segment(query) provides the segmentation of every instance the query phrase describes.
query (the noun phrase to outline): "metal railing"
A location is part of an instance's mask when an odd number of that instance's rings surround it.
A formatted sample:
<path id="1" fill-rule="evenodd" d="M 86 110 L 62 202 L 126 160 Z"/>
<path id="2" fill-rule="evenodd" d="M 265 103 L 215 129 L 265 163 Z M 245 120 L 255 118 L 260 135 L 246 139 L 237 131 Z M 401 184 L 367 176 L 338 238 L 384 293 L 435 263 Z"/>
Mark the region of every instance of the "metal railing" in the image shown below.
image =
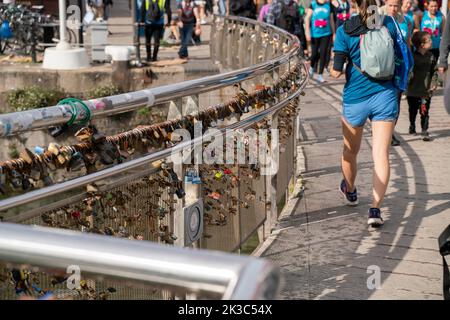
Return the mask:
<path id="1" fill-rule="evenodd" d="M 19 267 L 27 265 L 65 274 L 68 266 L 77 265 L 82 276 L 99 277 L 137 283 L 184 292 L 225 299 L 274 299 L 278 289 L 279 272 L 267 262 L 260 259 L 239 256 L 224 253 L 185 249 L 177 247 L 159 245 L 149 242 L 130 241 L 121 239 L 48 228 L 0 223 L 0 260 Z"/>
<path id="2" fill-rule="evenodd" d="M 103 170 L 0 201 L 0 212 L 7 213 L 3 221 L 27 224 L 38 224 L 83 231 L 82 220 L 97 231 L 89 231 L 106 234 L 99 226 L 119 237 L 125 237 L 119 228 L 132 227 L 127 234 L 148 241 L 172 243 L 178 246 L 184 246 L 184 230 L 186 226 L 183 215 L 183 208 L 195 200 L 203 198 L 210 209 L 205 214 L 204 236 L 193 245 L 198 248 L 235 252 L 253 235 L 257 234 L 260 242 L 264 241 L 277 219 L 278 209 L 288 197 L 295 178 L 296 148 L 296 123 L 298 119 L 294 114 L 286 115 L 284 111 L 289 105 L 298 108 L 298 102 L 307 81 L 306 69 L 300 57 L 300 46 L 297 38 L 279 29 L 248 19 L 233 17 L 216 17 L 212 28 L 211 59 L 219 64 L 224 73 L 200 79 L 109 97 L 86 101 L 94 118 L 130 111 L 145 106 L 152 108 L 170 102 L 168 119 L 202 111 L 202 101 L 226 101 L 234 92 L 233 84 L 238 84 L 250 93 L 262 84 L 268 88 L 293 66 L 300 64 L 300 84 L 288 93 L 279 94 L 277 98 L 263 107 L 237 117 L 218 122 L 214 133 L 139 157 Z M 216 217 L 221 215 L 232 206 L 231 200 L 227 200 L 223 207 L 207 204 L 210 200 L 202 187 L 184 184 L 188 197 L 179 200 L 168 189 L 161 194 L 151 182 L 160 179 L 158 162 L 208 138 L 220 136 L 231 130 L 246 129 L 267 119 L 270 128 L 284 127 L 286 132 L 283 149 L 270 150 L 268 157 L 278 163 L 282 170 L 260 178 L 240 176 L 236 189 L 226 191 L 239 202 L 236 213 L 229 213 L 227 225 L 207 224 L 206 215 Z M 0 116 L 0 135 L 5 136 L 46 128 L 66 122 L 71 114 L 70 106 L 57 106 Z M 111 203 L 101 215 L 87 215 L 82 204 L 87 197 L 92 197 L 83 187 L 93 183 L 100 185 L 101 198 L 119 191 L 131 192 L 132 204 L 122 205 L 117 218 L 117 209 Z M 48 267 L 56 260 L 46 262 L 42 250 L 35 250 L 33 258 L 24 258 L 25 246 L 4 252 L 0 246 L 1 260 Z M 232 278 L 230 272 L 230 277 L 223 281 L 215 293 L 227 291 L 224 298 L 234 298 L 239 290 L 249 290 L 246 294 L 237 297 L 261 296 L 256 288 L 261 284 L 254 280 L 244 281 L 234 273 L 234 295 L 230 293 L 229 284 Z M 83 269 L 108 276 L 119 270 L 112 265 L 99 269 L 89 269 L 93 261 L 87 261 Z M 171 281 L 171 275 L 167 274 L 163 281 L 151 283 L 160 288 L 178 289 Z M 152 214 L 155 203 L 164 210 L 168 210 L 168 215 L 159 219 Z M 107 237 L 79 235 L 81 243 L 93 242 Z M 188 167 L 184 165 L 173 165 L 178 177 L 183 177 Z M 7 225 L 10 231 L 7 236 L 0 235 L 0 239 L 14 239 L 18 229 Z M 128 242 L 120 240 L 123 246 L 135 247 L 148 246 L 137 241 Z M 197 286 L 211 286 L 210 280 L 196 277 Z M 271 271 L 266 279 L 277 282 L 275 273 Z M 257 270 L 250 267 L 241 272 L 257 274 Z M 242 201 L 249 190 L 254 191 L 248 201 Z M 93 286 L 97 288 L 104 287 L 101 281 L 96 280 Z M 160 266 L 156 269 L 146 271 L 156 277 Z M 188 277 L 186 270 L 180 270 L 179 277 Z M 186 289 L 193 289 L 194 284 L 187 285 L 178 278 Z M 143 213 L 144 218 L 132 218 L 137 213 Z M 23 235 L 22 240 L 32 242 L 28 235 Z M 236 176 L 242 173 L 241 168 L 235 167 Z M 83 110 L 78 111 L 78 118 L 84 118 Z M 121 297 L 129 297 L 130 288 Z M 168 294 L 161 294 L 158 298 L 167 298 Z M 182 255 L 192 256 L 195 250 Z M 143 273 L 134 273 L 135 280 Z M 199 297 L 208 291 L 199 290 Z M 69 263 L 70 257 L 66 257 L 63 263 Z M 155 193 L 159 193 L 161 198 L 155 199 Z M 167 235 L 176 235 L 171 241 Z M 107 215 L 116 216 L 108 220 Z M 171 284 L 167 288 L 162 283 Z M 168 232 L 161 232 L 161 227 Z M 46 284 L 50 279 L 44 278 Z M 216 185 L 222 182 L 214 181 Z M 212 267 L 217 264 L 207 264 Z"/>
<path id="3" fill-rule="evenodd" d="M 250 65 L 241 69 L 220 74 L 160 87 L 147 89 L 118 95 L 85 101 L 91 112 L 91 119 L 136 110 L 144 106 L 149 107 L 177 100 L 183 97 L 195 95 L 223 88 L 267 74 L 295 59 L 300 54 L 300 46 L 297 39 L 288 35 L 282 30 L 249 19 L 232 17 L 216 18 L 217 23 L 224 23 L 223 28 L 233 24 L 240 24 L 244 26 L 254 28 L 254 34 L 261 32 L 266 32 L 267 36 L 263 43 L 269 47 L 269 42 L 274 41 L 290 49 L 286 52 L 279 51 L 274 58 L 271 51 L 264 52 L 261 56 L 255 57 Z M 72 108 L 68 105 L 61 105 L 0 115 L 0 137 L 9 136 L 27 131 L 41 129 L 66 123 L 72 115 Z M 212 50 L 217 50 L 216 46 L 220 44 L 220 35 L 213 39 Z M 80 108 L 76 120 L 84 119 L 86 115 L 84 110 Z M 218 30 L 214 24 L 213 35 Z M 222 58 L 216 55 L 211 58 Z M 228 62 L 224 65 L 230 66 Z"/>

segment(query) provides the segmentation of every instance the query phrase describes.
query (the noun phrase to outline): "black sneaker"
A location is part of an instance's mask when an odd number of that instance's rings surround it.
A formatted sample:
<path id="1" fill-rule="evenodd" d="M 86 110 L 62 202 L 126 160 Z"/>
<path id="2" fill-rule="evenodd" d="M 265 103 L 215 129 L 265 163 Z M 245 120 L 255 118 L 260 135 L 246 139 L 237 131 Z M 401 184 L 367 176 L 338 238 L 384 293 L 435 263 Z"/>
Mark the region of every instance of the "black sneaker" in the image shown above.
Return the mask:
<path id="1" fill-rule="evenodd" d="M 392 136 L 391 142 L 391 146 L 398 146 L 400 145 L 400 141 L 396 138 L 394 134 Z"/>
<path id="2" fill-rule="evenodd" d="M 422 134 L 423 138 L 421 139 L 424 141 L 431 141 L 431 139 L 428 132 L 427 131 L 423 131 Z"/>
<path id="3" fill-rule="evenodd" d="M 339 189 L 340 193 L 342 194 L 347 205 L 351 206 L 355 206 L 358 205 L 358 200 L 356 187 L 355 190 L 353 192 L 349 192 L 344 178 L 341 182 Z"/>
<path id="4" fill-rule="evenodd" d="M 384 222 L 381 216 L 381 213 L 379 208 L 370 208 L 368 214 L 369 215 L 367 224 L 373 227 L 379 227 L 384 224 Z"/>
<path id="5" fill-rule="evenodd" d="M 415 134 L 413 135 L 417 134 L 416 130 L 414 126 L 409 126 L 409 134 Z"/>

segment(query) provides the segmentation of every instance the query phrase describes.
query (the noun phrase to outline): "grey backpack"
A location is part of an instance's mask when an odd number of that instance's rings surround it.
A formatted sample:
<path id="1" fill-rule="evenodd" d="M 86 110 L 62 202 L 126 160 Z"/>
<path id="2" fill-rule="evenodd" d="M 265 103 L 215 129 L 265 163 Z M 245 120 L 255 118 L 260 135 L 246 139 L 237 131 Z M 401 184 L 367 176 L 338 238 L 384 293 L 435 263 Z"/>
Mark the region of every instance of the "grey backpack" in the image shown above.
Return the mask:
<path id="1" fill-rule="evenodd" d="M 378 29 L 370 29 L 367 33 L 360 36 L 360 52 L 361 68 L 354 64 L 355 68 L 368 77 L 377 80 L 389 80 L 393 78 L 395 69 L 395 59 L 394 42 L 388 30 L 385 26 L 382 26 Z"/>

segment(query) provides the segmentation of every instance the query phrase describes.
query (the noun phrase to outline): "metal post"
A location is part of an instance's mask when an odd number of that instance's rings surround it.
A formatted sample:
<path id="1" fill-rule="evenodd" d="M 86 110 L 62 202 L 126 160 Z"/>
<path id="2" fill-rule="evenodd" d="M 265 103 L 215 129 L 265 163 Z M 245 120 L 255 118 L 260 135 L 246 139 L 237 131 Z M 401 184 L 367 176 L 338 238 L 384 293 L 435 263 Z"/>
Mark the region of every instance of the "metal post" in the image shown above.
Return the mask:
<path id="1" fill-rule="evenodd" d="M 78 42 L 80 44 L 84 44 L 83 29 L 83 19 L 86 9 L 83 0 L 78 0 L 78 5 L 80 9 L 80 28 L 78 29 L 79 33 L 79 37 Z"/>
<path id="2" fill-rule="evenodd" d="M 70 45 L 67 43 L 66 36 L 66 4 L 65 0 L 59 0 L 59 19 L 60 37 L 59 42 L 56 48 L 61 50 L 65 50 L 70 49 Z"/>

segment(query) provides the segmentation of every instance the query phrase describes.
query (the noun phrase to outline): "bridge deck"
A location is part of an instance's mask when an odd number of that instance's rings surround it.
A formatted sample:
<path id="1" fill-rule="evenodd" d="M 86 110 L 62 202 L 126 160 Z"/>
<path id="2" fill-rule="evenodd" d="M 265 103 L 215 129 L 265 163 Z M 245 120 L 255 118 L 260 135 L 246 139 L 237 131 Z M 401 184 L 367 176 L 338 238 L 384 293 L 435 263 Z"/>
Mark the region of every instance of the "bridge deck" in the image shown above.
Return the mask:
<path id="1" fill-rule="evenodd" d="M 370 126 L 366 126 L 359 158 L 359 170 L 357 185 L 360 196 L 360 205 L 354 208 L 344 206 L 337 189 L 341 179 L 340 158 L 342 147 L 340 120 L 342 82 L 331 82 L 319 88 L 312 80 L 303 101 L 301 128 L 304 138 L 301 144 L 306 160 L 306 170 L 302 174 L 306 189 L 301 197 L 290 200 L 295 210 L 282 214 L 278 227 L 265 244 L 262 255 L 282 268 L 285 282 L 281 295 L 281 299 L 442 299 L 442 261 L 438 251 L 437 237 L 450 222 L 450 195 L 448 186 L 450 179 L 449 161 L 450 157 L 450 119 L 443 106 L 442 94 L 436 94 L 432 100 L 430 124 L 430 131 L 435 141 L 423 142 L 420 137 L 408 134 L 408 109 L 406 100 L 402 100 L 400 117 L 396 130 L 402 146 L 391 148 L 391 179 L 382 211 L 387 221 L 381 230 L 370 230 L 366 224 L 368 207 L 371 201 L 371 187 L 372 171 Z M 373 274 L 368 272 L 369 266 L 378 266 L 380 270 L 381 289 L 375 290 L 368 289 L 367 280 Z"/>

